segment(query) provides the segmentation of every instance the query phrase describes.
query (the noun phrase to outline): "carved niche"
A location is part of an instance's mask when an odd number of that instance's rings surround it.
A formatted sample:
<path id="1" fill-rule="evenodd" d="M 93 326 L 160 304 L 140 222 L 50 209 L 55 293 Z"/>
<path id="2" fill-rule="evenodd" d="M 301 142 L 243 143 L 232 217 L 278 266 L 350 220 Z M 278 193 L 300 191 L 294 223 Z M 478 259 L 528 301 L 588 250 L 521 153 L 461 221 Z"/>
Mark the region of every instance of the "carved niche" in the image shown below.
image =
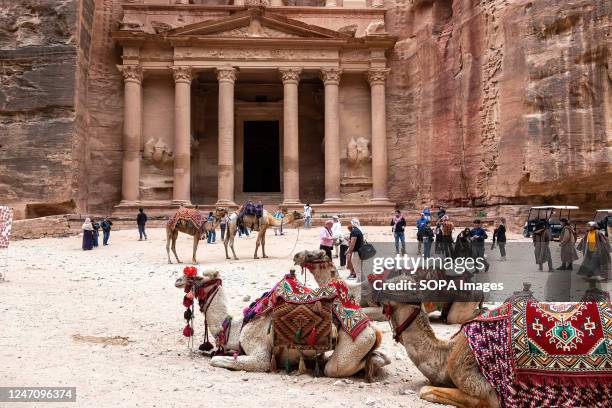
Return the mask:
<path id="1" fill-rule="evenodd" d="M 369 144 L 369 140 L 363 137 L 356 138 L 358 139 L 352 138 L 347 145 L 345 163 L 345 174 L 342 184 L 349 186 L 363 186 L 371 184 L 371 178 L 367 175 L 367 171 L 370 165 L 371 160 L 371 156 Z"/>
<path id="2" fill-rule="evenodd" d="M 155 139 L 151 138 L 145 143 L 143 151 L 143 158 L 145 162 L 154 166 L 160 169 L 168 168 L 174 162 L 174 156 L 172 151 L 164 141 L 159 138 Z"/>

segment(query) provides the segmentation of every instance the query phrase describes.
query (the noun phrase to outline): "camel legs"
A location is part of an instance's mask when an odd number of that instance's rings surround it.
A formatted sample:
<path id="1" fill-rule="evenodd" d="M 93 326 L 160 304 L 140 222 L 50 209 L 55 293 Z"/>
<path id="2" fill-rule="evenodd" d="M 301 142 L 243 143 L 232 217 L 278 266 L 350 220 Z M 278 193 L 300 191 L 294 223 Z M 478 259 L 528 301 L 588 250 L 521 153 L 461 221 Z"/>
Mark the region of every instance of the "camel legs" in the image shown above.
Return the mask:
<path id="1" fill-rule="evenodd" d="M 267 330 L 270 324 L 271 317 L 262 317 L 250 322 L 245 325 L 240 333 L 240 343 L 246 355 L 237 356 L 236 358 L 229 356 L 216 356 L 211 359 L 211 365 L 217 367 L 235 370 L 243 370 L 251 372 L 262 372 L 269 371 L 270 367 L 271 353 L 272 346 L 267 334 Z"/>
<path id="2" fill-rule="evenodd" d="M 261 243 L 262 252 L 262 256 L 263 258 L 267 258 L 268 257 L 265 252 L 265 247 L 266 233 L 266 229 L 264 228 L 260 225 Z"/>
<path id="3" fill-rule="evenodd" d="M 169 264 L 173 264 L 172 263 L 170 256 L 170 244 L 172 240 L 173 231 L 168 228 L 166 228 L 166 247 L 168 262 Z"/>
<path id="4" fill-rule="evenodd" d="M 260 232 L 259 230 L 258 235 L 256 241 L 256 243 L 254 255 L 254 259 L 258 259 L 258 250 L 262 240 L 261 230 Z"/>
<path id="5" fill-rule="evenodd" d="M 178 229 L 177 231 L 176 229 L 172 231 L 171 242 L 171 247 L 175 257 L 177 261 L 177 263 L 181 263 L 176 252 L 176 242 L 178 235 Z"/>
<path id="6" fill-rule="evenodd" d="M 254 355 L 246 355 L 238 356 L 235 358 L 231 356 L 216 356 L 211 359 L 211 365 L 215 367 L 224 368 L 234 370 L 242 370 L 250 372 L 267 372 L 270 368 L 270 357 L 263 354 L 256 354 Z"/>
<path id="7" fill-rule="evenodd" d="M 198 245 L 200 240 L 201 236 L 200 232 L 196 232 L 193 237 L 194 237 L 193 246 L 192 264 L 197 264 L 196 256 L 197 252 Z"/>
<path id="8" fill-rule="evenodd" d="M 419 394 L 420 398 L 430 402 L 441 404 L 452 405 L 459 408 L 473 408 L 480 407 L 484 408 L 489 406 L 485 402 L 467 394 L 461 390 L 454 388 L 427 386 L 421 388 Z"/>
<path id="9" fill-rule="evenodd" d="M 228 229 L 226 232 L 226 236 L 224 240 L 224 246 L 226 255 L 226 259 L 230 259 L 228 252 L 228 245 L 230 246 L 233 256 L 234 260 L 238 260 L 238 259 L 235 253 L 234 246 L 234 240 L 237 230 L 235 226 L 233 227 L 228 227 Z"/>
<path id="10" fill-rule="evenodd" d="M 354 341 L 346 332 L 340 329 L 338 331 L 338 340 L 337 345 L 333 353 L 327 362 L 324 369 L 325 376 L 330 377 L 349 377 L 361 370 L 365 368 L 366 362 L 365 358 L 376 342 L 376 333 L 374 328 L 371 326 L 364 329 Z"/>

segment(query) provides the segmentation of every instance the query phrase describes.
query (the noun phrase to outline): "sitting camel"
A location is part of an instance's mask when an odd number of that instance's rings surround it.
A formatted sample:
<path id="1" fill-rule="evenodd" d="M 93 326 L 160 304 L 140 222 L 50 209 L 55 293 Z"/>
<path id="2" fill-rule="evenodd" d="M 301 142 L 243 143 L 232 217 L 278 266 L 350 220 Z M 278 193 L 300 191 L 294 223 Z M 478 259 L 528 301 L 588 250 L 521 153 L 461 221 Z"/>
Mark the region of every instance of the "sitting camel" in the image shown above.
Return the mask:
<path id="1" fill-rule="evenodd" d="M 393 330 L 395 340 L 403 344 L 409 357 L 418 369 L 433 385 L 421 387 L 419 395 L 422 399 L 439 404 L 446 404 L 464 408 L 470 407 L 491 408 L 516 406 L 500 400 L 496 391 L 483 375 L 465 332 L 461 330 L 449 340 L 439 339 L 430 325 L 428 315 L 419 303 L 403 303 L 397 293 L 387 292 L 382 303 Z M 547 403 L 528 406 L 560 406 L 558 402 L 568 395 L 572 395 L 573 401 L 567 401 L 561 406 L 593 406 L 593 401 L 605 397 L 608 402 L 612 390 L 610 384 L 595 391 L 583 382 L 569 386 L 571 391 L 560 397 L 562 387 L 546 389 L 546 384 L 532 385 L 522 385 L 513 390 L 525 399 L 533 398 L 533 402 L 550 392 L 557 399 Z M 500 350 L 495 348 L 495 352 L 488 351 L 494 361 L 501 359 Z M 497 370 L 500 365 L 494 365 L 490 369 Z M 504 330 L 503 336 L 507 336 Z"/>
<path id="2" fill-rule="evenodd" d="M 258 249 L 261 244 L 263 258 L 267 258 L 265 251 L 265 235 L 268 227 L 279 227 L 282 225 L 288 225 L 299 219 L 303 218 L 301 213 L 296 211 L 280 219 L 274 218 L 265 208 L 258 222 L 255 215 L 243 215 L 242 220 L 243 224 L 247 226 L 255 225 L 255 226 L 259 224 L 259 229 L 257 237 L 255 250 L 254 259 L 258 259 Z M 228 244 L 230 246 L 234 259 L 238 259 L 235 253 L 234 246 L 234 240 L 238 226 L 238 212 L 234 212 L 229 217 L 229 221 L 227 225 L 227 232 L 224 241 L 224 246 L 226 255 L 226 259 L 230 259 L 228 252 Z"/>
<path id="3" fill-rule="evenodd" d="M 219 285 L 214 287 L 215 293 L 205 300 L 206 308 L 203 313 L 207 322 L 208 330 L 215 338 L 222 331 L 229 334 L 224 347 L 225 350 L 243 350 L 244 355 L 233 356 L 216 356 L 211 359 L 212 366 L 236 370 L 243 370 L 253 372 L 263 372 L 271 370 L 271 362 L 273 345 L 269 333 L 272 322 L 271 312 L 249 321 L 243 325 L 243 318 L 230 318 L 224 286 Z M 382 339 L 381 332 L 370 324 L 361 331 L 354 340 L 343 330 L 339 329 L 336 345 L 332 355 L 325 364 L 324 374 L 329 377 L 350 377 L 365 368 L 367 378 L 371 378 L 380 367 L 389 364 L 389 360 L 383 355 L 376 351 Z M 204 285 L 215 280 L 219 280 L 219 271 L 208 271 L 203 273 L 202 277 L 196 277 L 196 285 Z M 282 361 L 287 361 L 292 364 L 298 363 L 299 355 L 293 350 L 286 350 L 279 356 Z M 175 286 L 179 288 L 185 288 L 188 278 L 182 277 L 175 282 Z M 304 356 L 311 357 L 315 356 L 304 352 Z M 204 296 L 208 297 L 210 293 L 206 292 Z M 226 321 L 226 330 L 222 329 Z"/>
<path id="4" fill-rule="evenodd" d="M 325 285 L 332 279 L 341 279 L 337 270 L 332 260 L 327 257 L 324 251 L 320 250 L 310 251 L 305 250 L 298 253 L 294 256 L 294 263 L 310 271 L 313 275 L 315 280 L 319 286 Z M 427 314 L 443 307 L 451 308 L 445 321 L 450 324 L 460 324 L 473 318 L 479 314 L 479 302 L 465 302 L 429 302 L 426 308 Z M 362 285 L 368 285 L 368 283 L 345 281 L 350 294 L 356 302 L 360 304 L 367 315 L 377 320 L 380 315 L 380 307 L 372 307 L 374 304 L 371 300 L 361 299 L 362 293 Z"/>
<path id="5" fill-rule="evenodd" d="M 228 214 L 225 208 L 219 207 L 215 210 L 214 217 L 214 222 L 211 223 L 206 215 L 196 209 L 181 207 L 175 212 L 166 225 L 166 248 L 169 265 L 172 263 L 170 256 L 170 245 L 178 264 L 181 263 L 175 249 L 177 236 L 179 232 L 187 234 L 194 237 L 193 244 L 193 253 L 192 260 L 193 264 L 197 264 L 196 255 L 199 242 L 204 233 L 213 229 L 219 225 L 221 218 Z"/>

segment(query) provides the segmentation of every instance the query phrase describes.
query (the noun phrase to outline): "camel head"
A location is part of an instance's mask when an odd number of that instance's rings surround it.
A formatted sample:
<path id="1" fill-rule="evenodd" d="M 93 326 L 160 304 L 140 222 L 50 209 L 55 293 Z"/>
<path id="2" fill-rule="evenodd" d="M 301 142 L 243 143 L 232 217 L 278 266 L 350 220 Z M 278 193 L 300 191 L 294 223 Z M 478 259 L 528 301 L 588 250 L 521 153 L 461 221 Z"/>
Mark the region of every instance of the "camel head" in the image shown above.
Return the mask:
<path id="1" fill-rule="evenodd" d="M 211 280 L 220 279 L 220 272 L 215 270 L 209 270 L 203 272 L 202 276 L 188 277 L 184 275 L 178 278 L 175 282 L 175 287 L 183 289 L 188 285 L 201 284 L 211 281 Z"/>
<path id="2" fill-rule="evenodd" d="M 318 282 L 326 281 L 339 275 L 333 263 L 323 250 L 318 250 L 310 251 L 306 250 L 298 253 L 294 256 L 294 264 L 302 267 L 304 274 L 306 269 L 310 271 Z"/>
<path id="3" fill-rule="evenodd" d="M 303 214 L 297 211 L 293 211 L 291 215 L 292 215 L 294 220 L 298 220 L 303 218 Z"/>
<path id="4" fill-rule="evenodd" d="M 294 261 L 294 265 L 298 265 L 304 267 L 305 267 L 309 264 L 316 263 L 321 263 L 328 262 L 329 258 L 323 250 L 314 250 L 312 251 L 306 250 L 299 252 L 295 254 L 293 259 Z"/>

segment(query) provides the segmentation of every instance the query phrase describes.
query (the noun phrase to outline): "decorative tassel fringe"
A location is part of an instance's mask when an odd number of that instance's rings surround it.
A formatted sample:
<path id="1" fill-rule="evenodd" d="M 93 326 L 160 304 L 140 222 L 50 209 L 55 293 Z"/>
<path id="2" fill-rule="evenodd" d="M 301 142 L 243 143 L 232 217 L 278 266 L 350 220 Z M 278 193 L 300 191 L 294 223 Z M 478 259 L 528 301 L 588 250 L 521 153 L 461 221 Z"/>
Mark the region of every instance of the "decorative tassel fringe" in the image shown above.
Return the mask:
<path id="1" fill-rule="evenodd" d="M 213 345 L 210 342 L 206 341 L 199 346 L 199 350 L 202 351 L 208 352 L 213 349 Z"/>
<path id="2" fill-rule="evenodd" d="M 313 346 L 315 345 L 317 341 L 317 336 L 316 329 L 314 326 L 311 331 L 306 340 L 306 343 L 311 346 Z"/>
<path id="3" fill-rule="evenodd" d="M 299 373 L 302 374 L 306 373 L 306 367 L 303 355 L 301 354 L 300 353 L 300 357 L 298 369 Z"/>

